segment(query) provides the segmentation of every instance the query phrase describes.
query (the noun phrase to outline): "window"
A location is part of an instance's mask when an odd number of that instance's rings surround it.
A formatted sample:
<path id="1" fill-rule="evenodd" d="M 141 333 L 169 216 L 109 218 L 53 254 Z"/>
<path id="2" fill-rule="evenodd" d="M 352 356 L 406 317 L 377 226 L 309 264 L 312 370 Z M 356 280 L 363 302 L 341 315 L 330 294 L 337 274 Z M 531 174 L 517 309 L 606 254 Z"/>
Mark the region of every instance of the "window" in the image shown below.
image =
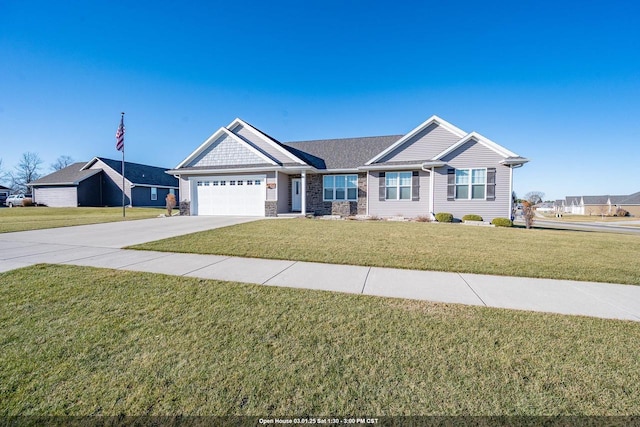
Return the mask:
<path id="1" fill-rule="evenodd" d="M 228 184 L 232 185 L 236 185 L 236 181 L 234 180 L 230 180 L 230 183 Z"/>
<path id="2" fill-rule="evenodd" d="M 487 169 L 481 168 L 483 169 L 455 169 L 455 199 L 485 199 L 487 178 Z"/>
<path id="3" fill-rule="evenodd" d="M 238 182 L 237 180 L 237 185 L 243 185 L 243 180 L 239 180 Z"/>
<path id="4" fill-rule="evenodd" d="M 226 181 L 225 180 L 221 180 L 220 183 L 221 186 L 225 186 L 226 185 Z"/>
<path id="5" fill-rule="evenodd" d="M 323 197 L 324 201 L 338 201 L 343 200 L 356 201 L 358 193 L 358 175 L 325 175 L 323 178 Z"/>
<path id="6" fill-rule="evenodd" d="M 212 184 L 213 186 L 217 186 L 219 185 L 219 181 L 214 180 L 213 182 L 212 180 Z"/>
<path id="7" fill-rule="evenodd" d="M 253 185 L 253 180 L 247 180 L 247 185 Z"/>
<path id="8" fill-rule="evenodd" d="M 169 192 L 171 195 L 175 195 L 175 188 L 174 190 L 173 188 L 169 190 Z"/>
<path id="9" fill-rule="evenodd" d="M 210 186 L 210 181 L 204 181 L 204 186 Z"/>
<path id="10" fill-rule="evenodd" d="M 385 175 L 385 200 L 411 200 L 412 182 L 412 172 L 387 172 Z"/>
<path id="11" fill-rule="evenodd" d="M 261 185 L 261 180 L 255 180 L 254 183 L 256 185 Z"/>
<path id="12" fill-rule="evenodd" d="M 201 181 L 197 181 L 197 186 L 202 186 L 203 184 L 203 182 Z"/>
<path id="13" fill-rule="evenodd" d="M 151 200 L 157 200 L 157 188 L 155 187 L 151 187 Z"/>

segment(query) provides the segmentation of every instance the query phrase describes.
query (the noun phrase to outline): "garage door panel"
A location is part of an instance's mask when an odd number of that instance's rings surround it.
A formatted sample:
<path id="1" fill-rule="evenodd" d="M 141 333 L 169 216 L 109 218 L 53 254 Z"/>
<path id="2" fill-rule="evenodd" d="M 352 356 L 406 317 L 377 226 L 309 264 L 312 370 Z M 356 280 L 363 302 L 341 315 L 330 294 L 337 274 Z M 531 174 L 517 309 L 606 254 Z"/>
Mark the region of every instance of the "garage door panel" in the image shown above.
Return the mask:
<path id="1" fill-rule="evenodd" d="M 233 215 L 264 216 L 265 212 L 265 207 L 264 202 L 266 198 L 265 176 L 253 176 L 249 177 L 231 176 L 213 177 L 199 178 L 193 181 L 191 185 L 196 185 L 195 195 L 197 198 L 197 215 Z M 252 181 L 252 185 L 247 185 L 248 178 Z M 238 185 L 238 181 L 242 181 L 244 185 Z M 235 181 L 235 185 L 230 185 L 231 181 Z M 221 185 L 223 181 L 226 185 Z M 254 184 L 259 181 L 259 185 Z"/>

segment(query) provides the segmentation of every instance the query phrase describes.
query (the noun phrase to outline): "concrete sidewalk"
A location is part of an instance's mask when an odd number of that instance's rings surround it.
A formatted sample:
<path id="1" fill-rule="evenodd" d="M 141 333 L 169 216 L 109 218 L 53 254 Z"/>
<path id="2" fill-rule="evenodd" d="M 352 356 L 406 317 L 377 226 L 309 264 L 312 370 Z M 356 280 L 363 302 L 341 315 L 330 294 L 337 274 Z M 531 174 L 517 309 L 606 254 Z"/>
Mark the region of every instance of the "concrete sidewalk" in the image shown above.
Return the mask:
<path id="1" fill-rule="evenodd" d="M 142 234 L 132 233 L 117 240 L 113 235 L 115 226 L 100 225 L 62 229 L 0 234 L 0 272 L 40 263 L 66 264 L 158 273 L 181 276 L 244 282 L 274 286 L 291 287 L 442 302 L 596 317 L 640 321 L 640 286 L 467 274 L 325 264 L 305 262 L 243 258 L 211 255 L 198 255 L 117 249 L 123 240 L 139 242 L 145 238 Z M 158 235 L 190 232 L 194 229 L 227 225 L 234 219 L 214 221 L 195 221 L 171 224 L 174 229 L 167 229 L 167 221 L 146 220 L 136 228 L 145 230 L 153 236 L 147 240 L 162 238 Z M 106 241 L 91 238 L 106 232 Z M 237 219 L 242 223 L 251 219 Z M 163 230 L 154 231 L 160 225 Z"/>

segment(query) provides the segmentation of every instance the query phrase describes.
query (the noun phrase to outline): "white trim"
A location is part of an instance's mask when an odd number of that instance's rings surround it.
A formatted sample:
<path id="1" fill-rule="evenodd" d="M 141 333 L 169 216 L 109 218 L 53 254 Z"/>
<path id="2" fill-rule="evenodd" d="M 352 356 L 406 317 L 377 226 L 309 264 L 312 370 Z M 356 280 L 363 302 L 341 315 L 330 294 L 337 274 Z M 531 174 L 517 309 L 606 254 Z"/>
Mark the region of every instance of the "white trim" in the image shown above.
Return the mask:
<path id="1" fill-rule="evenodd" d="M 264 160 L 268 163 L 273 165 L 277 165 L 277 162 L 270 158 L 254 147 L 241 139 L 236 135 L 228 130 L 227 128 L 221 127 L 204 142 L 193 152 L 178 165 L 173 169 L 180 169 L 200 155 L 218 139 L 224 135 L 231 137 L 234 140 L 244 146 Z"/>
<path id="2" fill-rule="evenodd" d="M 177 170 L 169 170 L 164 172 L 171 175 L 176 174 L 190 176 L 206 174 L 211 174 L 222 175 L 230 173 L 244 173 L 267 172 L 282 170 L 283 168 L 278 166 L 276 167 L 270 167 L 264 166 L 266 167 L 240 168 L 212 169 L 195 169 L 191 170 L 187 169 Z"/>
<path id="3" fill-rule="evenodd" d="M 388 172 L 391 173 L 397 174 L 397 183 L 395 186 L 397 192 L 396 194 L 396 198 L 391 199 L 387 197 L 387 188 L 395 188 L 393 187 L 387 186 L 388 173 L 385 173 L 385 201 L 413 201 L 413 171 L 396 171 L 394 172 Z M 403 173 L 410 173 L 411 185 L 400 185 L 401 179 L 400 174 Z M 409 187 L 410 193 L 408 198 L 400 198 L 401 188 Z"/>
<path id="4" fill-rule="evenodd" d="M 472 139 L 485 146 L 505 158 L 510 157 L 519 157 L 518 155 L 503 147 L 496 143 L 481 135 L 476 132 L 472 132 L 467 135 L 451 146 L 442 152 L 435 156 L 434 156 L 432 160 L 439 160 L 441 159 Z"/>
<path id="5" fill-rule="evenodd" d="M 379 165 L 365 166 L 358 169 L 362 171 L 379 170 L 419 170 L 423 167 L 421 163 L 419 164 L 411 164 L 389 165 Z"/>
<path id="6" fill-rule="evenodd" d="M 430 186 L 429 193 L 430 200 L 429 205 L 429 215 L 432 221 L 435 219 L 434 195 L 435 191 L 435 182 L 434 184 L 435 176 L 435 167 L 432 167 L 429 171 Z"/>
<path id="7" fill-rule="evenodd" d="M 472 200 L 487 201 L 487 167 L 470 167 L 466 168 L 454 168 L 454 200 L 467 200 L 474 201 Z M 473 170 L 485 170 L 484 179 L 484 194 L 483 198 L 472 198 L 473 188 Z M 457 184 L 457 171 L 464 170 L 470 171 L 468 177 L 469 181 L 467 185 L 468 189 L 468 198 L 457 198 L 457 186 L 466 184 Z"/>
<path id="8" fill-rule="evenodd" d="M 515 216 L 513 212 L 513 168 L 510 167 L 509 170 L 509 201 L 509 210 L 507 218 L 512 219 L 512 216 Z"/>
<path id="9" fill-rule="evenodd" d="M 377 161 L 394 150 L 398 147 L 417 134 L 432 124 L 436 124 L 442 127 L 446 130 L 461 138 L 467 133 L 457 127 L 435 115 L 434 115 L 408 133 L 386 149 L 364 164 L 369 165 Z"/>
<path id="10" fill-rule="evenodd" d="M 273 140 L 251 125 L 239 118 L 235 118 L 227 127 L 228 131 L 232 131 L 236 126 L 241 125 L 247 128 L 254 134 L 261 139 L 269 144 L 294 161 L 303 165 L 307 165 L 307 163 L 303 161 L 284 148 L 279 144 Z"/>
<path id="11" fill-rule="evenodd" d="M 322 177 L 322 188 L 323 202 L 337 202 L 344 201 L 357 202 L 358 198 L 358 174 L 323 174 Z M 345 199 L 335 199 L 336 191 L 335 178 L 339 176 L 345 176 L 345 188 L 344 186 L 345 194 Z M 325 194 L 325 187 L 324 183 L 325 177 L 329 177 L 329 176 L 333 177 L 334 181 L 333 190 L 333 199 L 326 199 Z M 353 187 L 348 187 L 348 176 L 356 176 L 356 195 L 354 199 L 350 199 L 348 196 L 348 190 Z"/>
<path id="12" fill-rule="evenodd" d="M 306 171 L 302 171 L 301 174 L 301 205 L 301 214 L 305 216 L 306 216 Z"/>

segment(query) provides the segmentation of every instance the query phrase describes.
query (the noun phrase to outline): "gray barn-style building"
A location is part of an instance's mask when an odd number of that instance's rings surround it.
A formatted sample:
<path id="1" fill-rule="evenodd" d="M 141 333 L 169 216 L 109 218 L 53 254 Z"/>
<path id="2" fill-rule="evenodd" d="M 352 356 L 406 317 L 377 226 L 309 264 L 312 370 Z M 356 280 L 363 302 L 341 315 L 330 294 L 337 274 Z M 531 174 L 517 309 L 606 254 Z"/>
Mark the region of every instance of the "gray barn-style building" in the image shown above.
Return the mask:
<path id="1" fill-rule="evenodd" d="M 87 206 L 94 207 L 122 205 L 122 161 L 96 157 L 88 162 L 78 162 L 44 177 L 31 183 L 35 203 L 52 207 L 66 207 Z M 168 194 L 174 194 L 179 201 L 178 179 L 165 173 L 166 168 L 152 166 L 129 162 L 125 162 L 125 205 L 139 207 L 160 207 L 165 206 L 165 199 Z"/>

